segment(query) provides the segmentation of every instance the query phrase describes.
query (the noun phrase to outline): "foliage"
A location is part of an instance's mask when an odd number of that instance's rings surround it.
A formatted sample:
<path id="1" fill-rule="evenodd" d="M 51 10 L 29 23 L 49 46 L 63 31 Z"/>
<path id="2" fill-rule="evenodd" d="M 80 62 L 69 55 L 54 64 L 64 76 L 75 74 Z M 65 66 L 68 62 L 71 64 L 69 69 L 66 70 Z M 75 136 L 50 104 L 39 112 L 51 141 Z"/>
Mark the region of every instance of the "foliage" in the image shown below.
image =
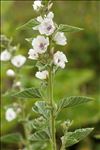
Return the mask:
<path id="1" fill-rule="evenodd" d="M 93 79 L 95 78 L 97 79 L 95 73 L 94 75 L 95 70 L 98 70 L 98 64 L 96 60 L 97 60 L 98 56 L 98 41 L 97 34 L 91 30 L 91 29 L 87 31 L 86 29 L 84 31 L 77 34 L 77 42 L 74 37 L 70 37 L 73 43 L 71 46 L 69 43 L 69 47 L 68 50 L 72 49 L 70 50 L 72 51 L 68 54 L 72 61 L 69 65 L 70 67 L 70 64 L 72 68 L 77 66 L 77 68 L 86 67 L 90 68 L 92 70 L 84 70 L 83 72 L 80 70 L 76 70 L 70 71 L 70 69 L 66 76 L 66 73 L 67 69 L 62 73 L 58 73 L 57 80 L 55 85 L 57 85 L 54 90 L 55 90 L 55 99 L 61 99 L 63 94 L 63 93 L 69 96 L 70 96 L 70 94 L 74 95 L 76 94 L 77 95 L 81 93 L 81 95 L 85 93 L 85 95 L 87 90 L 90 96 L 97 88 L 95 87 L 98 85 L 98 81 L 96 82 L 94 86 Z M 97 116 L 99 111 L 97 111 L 98 107 L 98 102 L 96 101 L 92 101 L 94 102 L 86 106 L 85 104 L 82 108 L 78 107 L 76 109 L 70 110 L 69 111 L 65 110 L 60 115 L 61 119 L 67 111 L 69 117 L 76 119 L 77 121 L 80 119 L 77 119 L 78 114 L 82 113 L 82 109 L 84 112 L 84 108 L 86 111 L 83 113 L 89 114 L 90 114 L 90 120 L 88 116 L 87 118 L 86 116 L 88 124 L 92 122 L 92 115 Z M 22 76 L 21 82 L 22 81 L 25 88 L 28 87 L 33 87 L 36 83 L 36 87 L 40 86 L 37 80 L 32 81 L 33 75 L 27 68 L 22 68 L 22 70 L 20 74 L 22 73 L 23 78 Z M 25 50 L 28 47 L 26 43 L 27 42 L 23 42 L 23 37 L 27 36 L 30 37 L 30 33 L 33 36 L 30 31 L 32 29 L 26 30 L 26 26 L 25 28 L 25 33 L 24 31 L 22 36 L 22 30 L 17 31 L 16 36 L 17 37 L 18 35 L 19 39 L 14 38 L 16 42 L 21 41 L 23 48 L 25 45 Z M 26 97 L 25 101 L 27 108 L 28 112 L 33 104 L 33 99 L 36 100 L 32 97 L 31 99 L 27 98 Z M 9 35 L 13 34 L 11 32 L 15 33 L 14 28 L 16 27 L 9 27 L 12 25 L 9 25 L 4 32 L 10 28 L 12 28 L 12 32 L 10 29 L 8 34 Z M 89 22 L 88 24 L 85 20 L 83 25 L 83 22 L 82 24 L 83 28 L 86 28 L 89 29 Z M 87 121 L 84 118 L 84 114 L 82 114 L 82 118 L 81 116 L 83 122 L 80 124 L 80 120 L 78 126 L 83 126 L 81 125 Z M 3 98 L 4 100 L 3 104 L 5 105 L 8 103 L 12 103 L 12 101 L 6 102 L 9 98 L 5 97 L 7 98 Z M 27 81 L 26 73 L 28 70 L 30 78 L 31 81 Z M 74 17 L 69 17 L 73 19 L 72 24 L 76 24 L 77 27 L 77 25 L 77 18 L 76 18 L 74 23 Z M 38 150 L 41 145 L 41 143 L 37 143 L 33 146 L 34 148 L 36 144 Z M 5 69 L 2 73 L 3 75 L 7 67 L 4 63 L 3 68 Z M 64 2 L 62 2 L 63 8 L 64 10 L 62 11 L 63 13 L 65 9 Z M 61 90 L 61 83 L 63 83 L 63 89 L 61 93 Z M 11 100 L 12 99 L 16 99 L 17 101 L 17 97 L 10 97 Z M 24 49 L 20 48 L 22 52 L 26 53 Z M 14 122 L 16 124 L 14 121 L 11 125 L 9 124 L 8 126 L 13 126 Z M 57 5 L 59 9 L 59 4 L 55 4 L 54 7 Z M 25 18 L 22 22 L 22 20 L 20 21 L 21 23 L 20 24 L 26 20 Z M 63 17 L 61 17 L 63 21 L 67 22 L 65 19 L 63 20 Z M 51 108 L 47 106 L 49 112 Z M 77 50 L 77 60 L 76 57 L 76 48 Z M 8 123 L 4 121 L 3 126 L 4 124 L 8 124 Z M 34 128 L 34 123 L 33 123 L 32 127 L 33 130 Z M 58 84 L 57 82 L 60 78 L 60 82 Z M 58 18 L 57 17 L 58 22 L 61 20 Z M 96 120 L 95 117 L 93 122 L 97 121 Z M 81 24 L 81 20 L 80 22 L 79 21 L 78 24 Z M 56 112 L 57 108 L 55 107 L 54 107 Z M 30 9 L 29 11 L 29 17 L 30 15 Z M 95 24 L 94 26 L 93 24 L 94 28 L 96 28 Z M 82 50 L 80 52 L 80 46 Z M 87 87 L 89 83 L 89 87 L 87 89 Z M 67 16 L 68 21 L 70 20 Z M 80 3 L 80 8 L 82 7 Z M 57 12 L 59 14 L 62 12 Z M 6 88 L 9 84 L 5 83 L 7 84 Z M 35 104 L 37 107 L 37 102 Z M 4 114 L 4 110 L 3 109 L 3 114 Z M 3 116 L 3 121 L 4 119 L 4 115 Z M 7 131 L 4 128 L 5 132 Z M 55 8 L 55 12 L 57 11 Z M 90 15 L 90 19 L 91 21 L 91 17 Z M 92 48 L 92 52 L 91 54 L 91 50 Z M 96 55 L 94 55 L 94 51 Z M 3 78 L 5 78 L 4 74 Z M 98 96 L 94 96 L 97 97 L 98 100 Z M 69 34 L 66 35 L 70 36 Z M 35 122 L 33 121 L 30 123 Z M 83 7 L 85 7 L 84 4 Z M 78 79 L 75 78 L 79 77 L 78 78 Z M 91 91 L 88 91 L 90 89 Z M 74 11 L 73 9 L 72 12 Z M 77 12 L 79 11 L 78 9 Z M 67 85 L 68 87 L 65 86 Z M 5 92 L 5 87 L 4 90 Z"/>

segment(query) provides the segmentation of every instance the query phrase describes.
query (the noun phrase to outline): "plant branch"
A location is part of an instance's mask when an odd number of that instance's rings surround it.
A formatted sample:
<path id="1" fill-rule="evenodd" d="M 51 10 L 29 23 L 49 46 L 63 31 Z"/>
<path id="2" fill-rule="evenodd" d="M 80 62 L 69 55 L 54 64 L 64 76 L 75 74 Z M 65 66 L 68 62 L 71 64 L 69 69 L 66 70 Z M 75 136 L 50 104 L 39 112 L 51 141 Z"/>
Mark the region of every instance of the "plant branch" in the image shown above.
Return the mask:
<path id="1" fill-rule="evenodd" d="M 55 120 L 54 113 L 53 100 L 53 71 L 52 67 L 50 67 L 49 72 L 49 82 L 48 80 L 49 86 L 49 99 L 50 105 L 52 109 L 51 108 L 50 121 L 50 127 L 51 131 L 52 145 L 52 150 L 56 150 L 56 141 L 55 132 L 56 134 L 55 125 Z"/>

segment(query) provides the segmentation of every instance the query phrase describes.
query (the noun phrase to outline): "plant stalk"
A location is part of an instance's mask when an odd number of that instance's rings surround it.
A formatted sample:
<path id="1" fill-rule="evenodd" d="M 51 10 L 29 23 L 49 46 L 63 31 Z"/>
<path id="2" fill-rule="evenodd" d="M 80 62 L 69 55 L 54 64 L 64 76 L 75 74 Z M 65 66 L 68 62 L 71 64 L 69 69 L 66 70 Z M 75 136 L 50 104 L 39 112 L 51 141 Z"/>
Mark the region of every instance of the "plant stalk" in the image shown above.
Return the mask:
<path id="1" fill-rule="evenodd" d="M 51 136 L 52 144 L 51 142 L 52 146 L 52 150 L 57 150 L 56 147 L 56 135 L 55 122 L 54 110 L 53 103 L 53 76 L 52 67 L 50 67 L 49 74 L 49 100 L 51 108 L 50 120 L 50 124 Z"/>
<path id="2" fill-rule="evenodd" d="M 28 150 L 31 150 L 30 143 L 29 138 L 28 140 L 29 134 L 29 132 L 27 128 L 26 127 L 26 117 L 24 108 L 24 104 L 22 107 L 22 113 L 23 123 L 22 123 L 24 131 L 25 137 L 25 146 L 26 146 Z"/>

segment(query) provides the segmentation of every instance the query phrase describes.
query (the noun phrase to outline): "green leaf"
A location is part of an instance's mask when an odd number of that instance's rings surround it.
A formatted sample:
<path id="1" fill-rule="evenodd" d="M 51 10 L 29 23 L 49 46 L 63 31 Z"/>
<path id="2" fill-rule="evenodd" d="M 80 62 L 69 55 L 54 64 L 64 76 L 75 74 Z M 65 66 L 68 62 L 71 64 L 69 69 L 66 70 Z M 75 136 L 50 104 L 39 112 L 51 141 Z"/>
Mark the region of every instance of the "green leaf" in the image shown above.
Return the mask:
<path id="1" fill-rule="evenodd" d="M 62 109 L 75 106 L 81 104 L 88 102 L 93 100 L 93 98 L 81 96 L 72 96 L 65 98 L 60 101 L 59 100 L 57 111 L 57 115 Z"/>
<path id="2" fill-rule="evenodd" d="M 49 64 L 44 64 L 38 61 L 36 64 L 36 67 L 41 71 L 46 69 L 48 65 Z"/>
<path id="3" fill-rule="evenodd" d="M 32 19 L 28 21 L 28 22 L 21 26 L 17 28 L 17 30 L 22 29 L 35 27 L 35 26 L 39 25 L 39 23 L 36 19 Z"/>
<path id="4" fill-rule="evenodd" d="M 26 88 L 28 89 L 24 89 L 24 90 L 12 95 L 13 96 L 19 97 L 22 98 L 41 98 L 42 97 L 40 92 L 39 89 L 35 88 Z"/>
<path id="5" fill-rule="evenodd" d="M 1 137 L 1 142 L 10 143 L 16 143 L 23 142 L 23 139 L 20 133 L 13 133 L 11 134 L 5 135 Z"/>
<path id="6" fill-rule="evenodd" d="M 46 120 L 41 116 L 42 117 L 37 118 L 33 120 L 31 120 L 26 123 L 26 127 L 27 127 L 29 131 L 30 131 L 34 130 L 32 129 L 39 130 L 46 128 L 47 126 L 48 125 Z"/>
<path id="7" fill-rule="evenodd" d="M 43 141 L 45 142 L 41 141 L 43 142 L 39 141 L 41 142 L 35 142 L 30 145 L 30 149 L 33 150 L 40 150 L 38 149 L 43 150 L 47 150 L 46 147 L 47 149 L 48 143 L 49 142 Z M 23 150 L 29 150 L 26 146 Z"/>
<path id="8" fill-rule="evenodd" d="M 68 25 L 60 24 L 58 28 L 58 31 L 65 32 L 77 32 L 82 30 L 84 29 L 80 28 Z"/>
<path id="9" fill-rule="evenodd" d="M 93 128 L 87 128 L 83 129 L 77 129 L 76 131 L 72 132 L 66 132 L 64 136 L 62 137 L 61 138 L 63 147 L 66 148 L 73 145 L 77 143 L 81 140 L 82 140 L 92 132 Z"/>
<path id="10" fill-rule="evenodd" d="M 47 141 L 49 140 L 49 138 L 48 134 L 44 131 L 38 131 L 40 132 L 36 132 L 30 136 L 29 135 L 29 140 L 36 142 L 41 142 L 44 141 L 42 142 Z"/>
<path id="11" fill-rule="evenodd" d="M 50 114 L 50 110 L 48 108 L 48 104 L 47 106 L 46 102 L 42 101 L 37 101 L 33 107 L 32 110 L 37 113 L 41 114 L 44 118 L 48 119 Z"/>

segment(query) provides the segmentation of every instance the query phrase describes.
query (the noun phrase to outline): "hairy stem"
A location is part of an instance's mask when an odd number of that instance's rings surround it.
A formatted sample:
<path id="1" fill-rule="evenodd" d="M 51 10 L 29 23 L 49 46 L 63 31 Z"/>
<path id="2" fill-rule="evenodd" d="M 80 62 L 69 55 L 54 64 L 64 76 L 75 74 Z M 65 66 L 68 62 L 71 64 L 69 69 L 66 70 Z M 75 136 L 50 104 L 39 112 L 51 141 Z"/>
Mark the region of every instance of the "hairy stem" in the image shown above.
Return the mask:
<path id="1" fill-rule="evenodd" d="M 22 113 L 23 123 L 22 123 L 24 131 L 25 137 L 25 145 L 28 150 L 31 150 L 30 146 L 30 142 L 28 138 L 30 133 L 29 132 L 26 126 L 26 118 L 25 109 L 24 105 L 20 105 L 22 106 Z"/>
<path id="2" fill-rule="evenodd" d="M 65 150 L 65 146 L 63 145 L 62 145 L 60 150 Z"/>
<path id="3" fill-rule="evenodd" d="M 56 139 L 55 135 L 56 131 L 55 126 L 55 121 L 54 112 L 53 107 L 54 109 L 53 104 L 53 76 L 52 67 L 50 67 L 49 74 L 49 99 L 50 105 L 52 109 L 51 108 L 50 121 L 50 126 L 51 132 L 51 136 L 52 140 L 51 138 L 52 142 L 52 150 L 56 150 Z"/>

